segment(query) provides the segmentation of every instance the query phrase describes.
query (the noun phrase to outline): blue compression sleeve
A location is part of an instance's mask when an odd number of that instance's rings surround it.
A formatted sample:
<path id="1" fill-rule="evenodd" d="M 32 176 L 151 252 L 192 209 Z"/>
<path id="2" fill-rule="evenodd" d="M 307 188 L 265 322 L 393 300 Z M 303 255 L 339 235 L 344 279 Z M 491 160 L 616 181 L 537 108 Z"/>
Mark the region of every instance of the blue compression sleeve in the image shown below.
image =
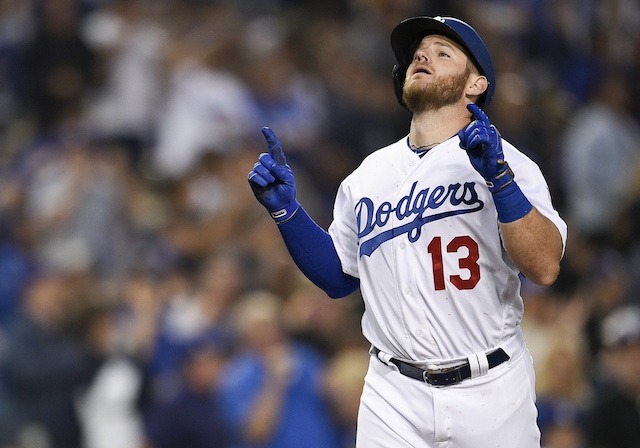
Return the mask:
<path id="1" fill-rule="evenodd" d="M 307 278 L 333 298 L 340 298 L 349 295 L 359 287 L 359 279 L 346 274 L 342 270 L 341 264 L 332 240 L 329 234 L 314 222 L 301 206 L 294 215 L 287 221 L 278 225 L 279 230 L 292 257 L 298 267 Z"/>

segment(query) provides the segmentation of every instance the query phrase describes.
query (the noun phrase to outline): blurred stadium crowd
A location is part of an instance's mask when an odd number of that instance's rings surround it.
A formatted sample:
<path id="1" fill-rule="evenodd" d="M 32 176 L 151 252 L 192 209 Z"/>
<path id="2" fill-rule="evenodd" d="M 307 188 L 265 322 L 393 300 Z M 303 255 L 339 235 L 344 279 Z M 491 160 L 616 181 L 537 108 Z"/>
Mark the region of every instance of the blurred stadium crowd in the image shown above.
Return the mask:
<path id="1" fill-rule="evenodd" d="M 334 302 L 303 278 L 289 257 L 273 222 L 252 196 L 245 177 L 259 154 L 267 149 L 259 129 L 268 124 L 279 136 L 297 179 L 299 200 L 321 225 L 328 226 L 337 184 L 369 153 L 406 135 L 410 117 L 397 103 L 392 90 L 390 32 L 401 19 L 414 15 L 454 15 L 472 24 L 487 41 L 497 70 L 497 93 L 487 113 L 505 138 L 538 162 L 548 179 L 554 200 L 569 225 L 569 240 L 558 282 L 546 290 L 524 282 L 525 317 L 522 325 L 536 366 L 539 418 L 544 448 L 640 447 L 640 83 L 640 2 L 632 0 L 0 0 L 0 448 L 220 448 L 263 447 L 352 448 L 357 406 L 369 355 L 358 324 L 363 305 L 358 295 Z"/>

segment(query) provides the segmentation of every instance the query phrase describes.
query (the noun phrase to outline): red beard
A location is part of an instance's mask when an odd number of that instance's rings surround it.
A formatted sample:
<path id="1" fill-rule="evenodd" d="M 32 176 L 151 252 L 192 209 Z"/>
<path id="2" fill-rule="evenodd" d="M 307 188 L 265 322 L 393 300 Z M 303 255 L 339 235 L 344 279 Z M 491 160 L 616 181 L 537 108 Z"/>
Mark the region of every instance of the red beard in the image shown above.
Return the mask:
<path id="1" fill-rule="evenodd" d="M 463 95 L 470 72 L 467 70 L 459 75 L 454 75 L 438 79 L 431 83 L 425 85 L 418 82 L 405 83 L 403 90 L 403 100 L 409 110 L 414 113 L 418 113 L 432 110 L 436 110 L 449 105 L 454 104 L 460 100 Z"/>

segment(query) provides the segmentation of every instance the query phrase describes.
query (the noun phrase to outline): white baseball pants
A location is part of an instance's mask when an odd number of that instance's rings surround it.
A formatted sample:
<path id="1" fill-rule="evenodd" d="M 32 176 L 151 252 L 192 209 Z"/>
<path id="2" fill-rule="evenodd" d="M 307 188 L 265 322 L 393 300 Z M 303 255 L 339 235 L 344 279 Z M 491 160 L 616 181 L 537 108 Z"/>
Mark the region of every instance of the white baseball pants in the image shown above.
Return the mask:
<path id="1" fill-rule="evenodd" d="M 448 386 L 436 387 L 405 376 L 382 362 L 375 356 L 371 357 L 361 400 L 358 418 L 357 448 L 527 448 L 540 448 L 540 432 L 536 422 L 537 412 L 535 405 L 535 376 L 529 351 L 525 348 L 509 360 L 489 370 L 486 375 L 465 380 L 460 383 Z"/>

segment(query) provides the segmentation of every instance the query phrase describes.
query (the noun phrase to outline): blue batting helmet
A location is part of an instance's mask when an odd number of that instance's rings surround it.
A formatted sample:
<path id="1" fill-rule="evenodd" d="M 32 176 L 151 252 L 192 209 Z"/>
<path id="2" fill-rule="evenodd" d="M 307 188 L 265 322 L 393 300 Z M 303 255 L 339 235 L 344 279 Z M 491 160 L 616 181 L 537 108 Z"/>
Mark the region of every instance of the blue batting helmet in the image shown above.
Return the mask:
<path id="1" fill-rule="evenodd" d="M 458 19 L 450 17 L 432 17 L 420 16 L 406 19 L 396 26 L 391 34 L 391 46 L 398 63 L 393 68 L 393 81 L 396 97 L 402 106 L 406 107 L 402 98 L 402 91 L 407 69 L 412 61 L 414 52 L 422 38 L 428 35 L 437 34 L 446 36 L 454 40 L 464 49 L 479 71 L 488 81 L 488 88 L 479 99 L 478 106 L 484 109 L 489 105 L 495 91 L 495 76 L 493 64 L 487 46 L 476 31 L 468 24 Z"/>

